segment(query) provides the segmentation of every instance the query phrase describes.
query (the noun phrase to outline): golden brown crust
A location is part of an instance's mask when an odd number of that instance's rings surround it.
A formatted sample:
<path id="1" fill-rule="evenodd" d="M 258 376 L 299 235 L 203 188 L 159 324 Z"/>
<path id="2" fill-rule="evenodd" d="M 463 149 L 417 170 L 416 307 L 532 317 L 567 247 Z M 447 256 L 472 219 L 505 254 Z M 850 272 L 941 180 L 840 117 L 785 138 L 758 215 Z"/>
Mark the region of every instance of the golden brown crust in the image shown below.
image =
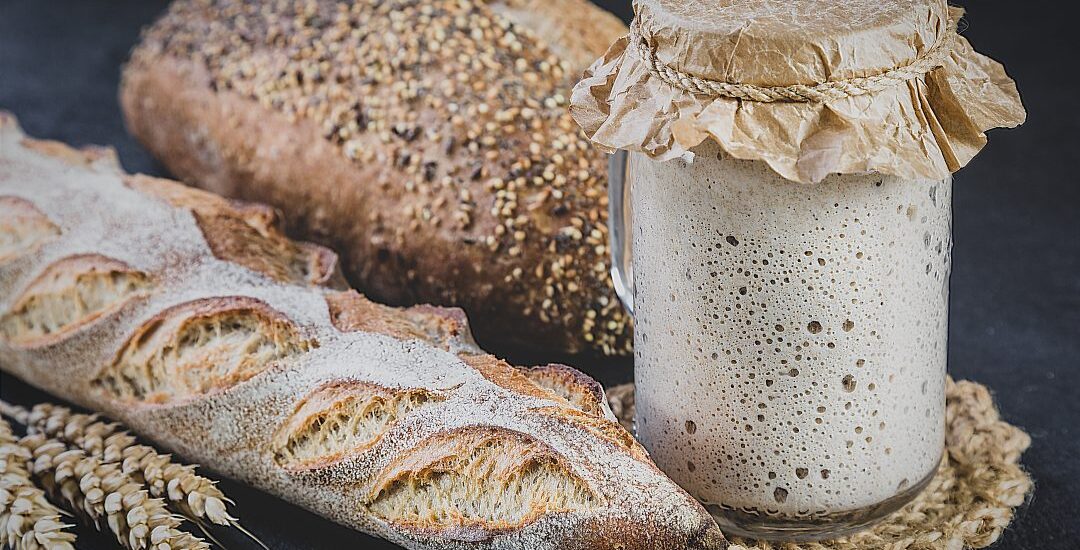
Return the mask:
<path id="1" fill-rule="evenodd" d="M 100 162 L 119 167 L 118 157 L 114 149 L 107 147 L 88 146 L 79 149 L 75 149 L 61 142 L 46 140 L 25 139 L 21 144 L 25 147 L 43 154 L 59 158 L 71 164 L 88 166 Z"/>
<path id="2" fill-rule="evenodd" d="M 91 384 L 115 401 L 130 403 L 169 403 L 224 390 L 249 379 L 278 362 L 319 345 L 316 341 L 303 339 L 291 320 L 259 300 L 242 296 L 231 296 L 201 299 L 180 304 L 162 311 L 138 327 L 120 348 L 111 364 L 101 370 Z"/>
<path id="3" fill-rule="evenodd" d="M 479 352 L 472 340 L 465 315 L 459 309 L 430 306 L 415 306 L 408 308 L 394 308 L 373 302 L 353 290 L 327 294 L 326 299 L 329 308 L 331 321 L 336 328 L 344 332 L 363 331 L 383 334 L 404 340 L 417 339 L 445 350 L 463 348 Z"/>
<path id="4" fill-rule="evenodd" d="M 461 359 L 491 382 L 503 388 L 522 395 L 569 404 L 566 400 L 551 391 L 536 384 L 525 375 L 522 370 L 514 367 L 506 362 L 491 355 L 476 355 L 462 354 Z"/>
<path id="5" fill-rule="evenodd" d="M 398 0 L 365 0 L 342 12 L 329 2 L 317 2 L 309 15 L 292 2 L 261 10 L 235 2 L 203 3 L 183 0 L 149 31 L 123 74 L 122 103 L 130 130 L 179 177 L 229 196 L 269 203 L 288 212 L 291 232 L 341 251 L 344 270 L 351 281 L 377 300 L 396 305 L 427 302 L 461 306 L 470 314 L 479 341 L 498 350 L 533 349 L 624 354 L 630 349 L 630 328 L 607 277 L 606 158 L 583 141 L 564 104 L 578 69 L 552 54 L 547 42 L 566 41 L 565 48 L 592 58 L 600 49 L 583 31 L 540 37 L 525 25 L 553 19 L 558 5 L 572 12 L 573 29 L 597 22 L 595 42 L 608 42 L 618 24 L 582 0 L 565 0 L 536 13 L 537 2 L 463 3 L 440 0 L 419 4 Z M 324 52 L 325 62 L 315 62 L 314 54 L 289 57 L 288 51 Z M 416 25 L 396 25 L 392 12 Z M 496 14 L 507 9 L 509 20 Z"/>
<path id="6" fill-rule="evenodd" d="M 81 254 L 64 258 L 53 263 L 34 279 L 16 300 L 12 308 L 0 317 L 0 338 L 16 346 L 27 348 L 46 346 L 64 339 L 72 333 L 117 310 L 130 301 L 145 295 L 151 285 L 150 277 L 134 269 L 123 262 L 97 254 Z"/>
<path id="7" fill-rule="evenodd" d="M 369 494 L 368 506 L 376 515 L 405 529 L 421 533 L 434 532 L 450 533 L 450 538 L 473 542 L 486 541 L 499 534 L 523 529 L 546 515 L 588 511 L 604 505 L 601 498 L 564 464 L 564 459 L 545 444 L 525 434 L 496 427 L 471 426 L 436 434 L 422 441 L 409 453 L 396 458 L 375 479 Z M 408 489 L 420 496 L 405 500 L 394 497 Z M 475 480 L 471 487 L 465 480 Z"/>
<path id="8" fill-rule="evenodd" d="M 523 369 L 523 374 L 534 383 L 554 393 L 567 401 L 576 408 L 591 415 L 598 417 L 605 416 L 606 403 L 603 388 L 598 382 L 578 370 L 568 366 L 559 364 L 550 364 Z"/>
<path id="9" fill-rule="evenodd" d="M 334 381 L 319 387 L 297 404 L 293 413 L 274 436 L 272 444 L 277 462 L 284 467 L 294 471 L 318 469 L 352 454 L 360 453 L 373 447 L 405 415 L 428 404 L 442 401 L 444 396 L 422 388 L 392 389 L 373 384 L 354 381 Z"/>
<path id="10" fill-rule="evenodd" d="M 220 259 L 234 262 L 282 282 L 330 286 L 343 289 L 346 285 L 337 265 L 337 255 L 329 249 L 314 244 L 290 241 L 281 233 L 279 217 L 276 211 L 264 205 L 225 200 L 216 195 L 169 181 L 140 174 L 126 177 L 127 185 L 146 194 L 160 198 L 175 206 L 186 208 L 192 211 L 213 253 Z"/>
<path id="11" fill-rule="evenodd" d="M 633 437 L 628 431 L 619 424 L 611 421 L 601 416 L 592 415 L 580 410 L 574 409 L 551 407 L 545 407 L 536 410 L 536 411 L 550 416 L 560 422 L 568 423 L 579 429 L 587 430 L 641 460 L 648 460 L 648 453 Z"/>
<path id="12" fill-rule="evenodd" d="M 577 76 L 607 51 L 611 44 L 628 33 L 626 26 L 619 18 L 585 0 L 487 0 L 495 12 L 508 18 L 517 25 L 528 29 L 545 43 L 557 55 L 568 63 L 570 73 Z"/>
<path id="13" fill-rule="evenodd" d="M 55 237 L 60 234 L 60 229 L 31 203 L 18 197 L 6 196 L 0 196 L 0 262 L 6 261 L 16 256 L 31 253 L 45 241 Z"/>

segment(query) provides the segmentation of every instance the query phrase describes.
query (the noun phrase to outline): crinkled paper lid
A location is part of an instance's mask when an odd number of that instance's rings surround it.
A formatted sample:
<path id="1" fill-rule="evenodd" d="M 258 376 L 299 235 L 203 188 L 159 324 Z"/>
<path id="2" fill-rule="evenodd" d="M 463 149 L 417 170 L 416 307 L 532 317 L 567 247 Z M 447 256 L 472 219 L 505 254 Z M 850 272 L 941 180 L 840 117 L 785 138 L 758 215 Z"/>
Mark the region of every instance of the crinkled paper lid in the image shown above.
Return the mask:
<path id="1" fill-rule="evenodd" d="M 635 0 L 635 19 L 630 35 L 618 41 L 586 71 L 571 98 L 571 113 L 594 143 L 606 150 L 623 149 L 643 152 L 660 161 L 682 156 L 706 139 L 714 139 L 731 157 L 764 161 L 786 179 L 804 183 L 817 182 L 829 174 L 875 172 L 912 179 L 941 179 L 965 165 L 986 144 L 986 129 L 1016 126 L 1026 118 L 1016 87 L 1000 64 L 976 52 L 955 30 L 963 11 L 940 0 Z"/>

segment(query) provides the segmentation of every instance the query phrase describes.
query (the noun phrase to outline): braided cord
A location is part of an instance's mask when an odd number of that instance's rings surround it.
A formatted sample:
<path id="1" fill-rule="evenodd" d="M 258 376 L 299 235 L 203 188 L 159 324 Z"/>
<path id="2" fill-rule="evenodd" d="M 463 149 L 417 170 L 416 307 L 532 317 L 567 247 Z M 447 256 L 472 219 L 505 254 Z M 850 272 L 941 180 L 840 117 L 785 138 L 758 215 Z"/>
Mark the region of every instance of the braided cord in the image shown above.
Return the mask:
<path id="1" fill-rule="evenodd" d="M 632 45 L 653 74 L 669 85 L 697 95 L 732 98 L 765 103 L 774 102 L 820 102 L 879 92 L 919 77 L 942 65 L 948 54 L 957 29 L 957 23 L 950 19 L 946 30 L 932 47 L 906 65 L 895 67 L 878 74 L 841 80 L 828 81 L 813 85 L 763 86 L 711 80 L 688 74 L 668 66 L 658 59 L 655 51 L 642 36 L 639 23 L 636 18 L 631 27 L 629 38 Z"/>

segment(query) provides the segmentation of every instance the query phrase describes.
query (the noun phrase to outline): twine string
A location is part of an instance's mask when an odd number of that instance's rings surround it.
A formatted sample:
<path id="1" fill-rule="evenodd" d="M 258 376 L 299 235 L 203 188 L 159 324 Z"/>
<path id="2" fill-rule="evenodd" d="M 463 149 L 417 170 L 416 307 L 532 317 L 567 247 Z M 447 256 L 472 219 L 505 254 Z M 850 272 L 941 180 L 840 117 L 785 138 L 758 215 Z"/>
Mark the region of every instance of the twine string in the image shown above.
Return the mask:
<path id="1" fill-rule="evenodd" d="M 810 102 L 821 103 L 826 101 L 879 92 L 924 75 L 943 64 L 950 51 L 957 29 L 957 22 L 950 18 L 945 32 L 940 35 L 936 43 L 920 56 L 903 65 L 892 68 L 877 74 L 838 80 L 831 80 L 811 85 L 796 84 L 784 86 L 764 86 L 707 79 L 680 71 L 667 65 L 658 59 L 656 51 L 648 42 L 642 34 L 639 21 L 635 19 L 631 26 L 629 40 L 650 72 L 668 84 L 693 94 L 761 102 Z"/>

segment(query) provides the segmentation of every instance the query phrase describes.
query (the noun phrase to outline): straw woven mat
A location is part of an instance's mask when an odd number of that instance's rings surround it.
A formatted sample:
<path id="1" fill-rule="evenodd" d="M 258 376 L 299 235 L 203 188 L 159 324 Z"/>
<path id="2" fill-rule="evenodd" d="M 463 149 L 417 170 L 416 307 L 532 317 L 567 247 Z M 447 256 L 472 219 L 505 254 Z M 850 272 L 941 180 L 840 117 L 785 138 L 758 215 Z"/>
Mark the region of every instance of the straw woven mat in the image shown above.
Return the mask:
<path id="1" fill-rule="evenodd" d="M 1024 431 L 1001 420 L 987 387 L 968 381 L 954 382 L 950 377 L 947 384 L 947 406 L 946 455 L 935 478 L 918 498 L 870 529 L 844 538 L 816 543 L 778 544 L 733 538 L 732 550 L 752 549 L 767 550 L 847 550 L 851 549 L 924 550 L 961 550 L 965 548 L 984 548 L 995 542 L 1013 517 L 1014 509 L 1023 503 L 1032 486 L 1032 480 L 1019 465 L 1019 457 L 1030 444 L 1030 438 Z M 608 397 L 614 413 L 629 430 L 634 413 L 633 384 L 624 384 L 608 390 Z"/>

